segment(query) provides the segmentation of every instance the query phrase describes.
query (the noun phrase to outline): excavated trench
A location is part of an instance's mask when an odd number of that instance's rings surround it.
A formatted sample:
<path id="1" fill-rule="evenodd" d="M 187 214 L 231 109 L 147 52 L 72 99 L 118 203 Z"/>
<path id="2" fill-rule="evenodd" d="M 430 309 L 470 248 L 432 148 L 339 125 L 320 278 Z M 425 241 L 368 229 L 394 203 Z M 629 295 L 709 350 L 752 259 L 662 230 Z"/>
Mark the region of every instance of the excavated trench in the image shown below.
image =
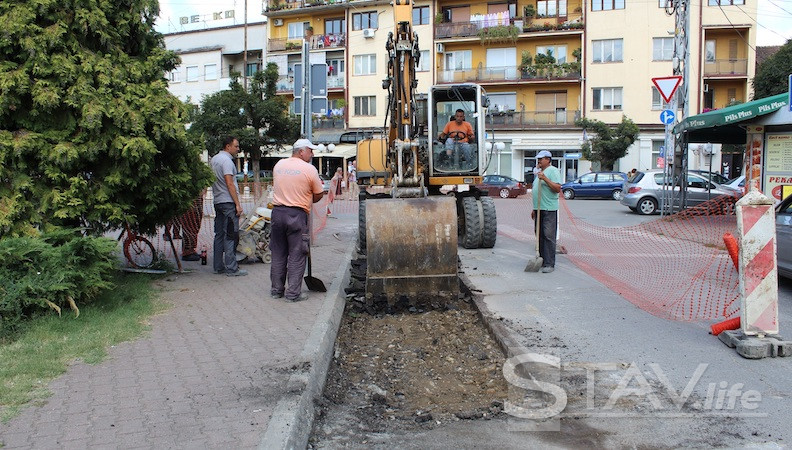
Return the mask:
<path id="1" fill-rule="evenodd" d="M 429 301 L 419 307 L 412 306 L 406 298 L 390 306 L 384 299 L 366 299 L 364 294 L 365 260 L 352 261 L 350 283 L 347 289 L 347 302 L 323 396 L 317 408 L 318 413 L 310 443 L 312 448 L 364 445 L 374 435 L 431 429 L 445 423 L 468 420 L 487 419 L 503 414 L 503 401 L 507 396 L 508 387 L 502 373 L 504 354 L 487 329 L 468 289 L 460 282 L 463 294 L 457 299 Z"/>

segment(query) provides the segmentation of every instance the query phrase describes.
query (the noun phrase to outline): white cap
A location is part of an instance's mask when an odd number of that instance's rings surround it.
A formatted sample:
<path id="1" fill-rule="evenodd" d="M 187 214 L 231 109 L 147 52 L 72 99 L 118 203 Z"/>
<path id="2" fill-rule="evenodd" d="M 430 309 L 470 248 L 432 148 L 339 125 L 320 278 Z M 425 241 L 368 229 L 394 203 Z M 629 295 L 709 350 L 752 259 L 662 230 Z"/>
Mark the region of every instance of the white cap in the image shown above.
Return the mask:
<path id="1" fill-rule="evenodd" d="M 546 157 L 552 158 L 552 156 L 551 152 L 546 150 L 541 150 L 543 151 L 538 152 L 536 156 L 536 159 L 540 159 Z"/>
<path id="2" fill-rule="evenodd" d="M 293 149 L 297 149 L 308 148 L 314 150 L 316 150 L 319 146 L 312 144 L 310 140 L 306 139 L 298 139 L 293 145 Z"/>

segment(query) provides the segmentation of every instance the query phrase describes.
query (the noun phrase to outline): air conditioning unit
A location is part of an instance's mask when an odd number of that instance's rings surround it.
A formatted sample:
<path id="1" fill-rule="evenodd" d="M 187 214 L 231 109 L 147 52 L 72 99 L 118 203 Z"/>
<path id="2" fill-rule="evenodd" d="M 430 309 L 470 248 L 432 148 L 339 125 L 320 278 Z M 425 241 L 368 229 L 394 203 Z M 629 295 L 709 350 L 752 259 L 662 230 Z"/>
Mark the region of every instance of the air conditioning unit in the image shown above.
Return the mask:
<path id="1" fill-rule="evenodd" d="M 366 38 L 374 38 L 376 30 L 372 28 L 368 28 L 363 30 L 363 37 Z"/>
<path id="2" fill-rule="evenodd" d="M 283 26 L 284 23 L 282 18 L 275 18 L 273 21 L 274 26 Z"/>
<path id="3" fill-rule="evenodd" d="M 703 92 L 709 92 L 709 85 L 706 83 L 704 83 L 703 86 Z"/>
<path id="4" fill-rule="evenodd" d="M 444 53 L 444 44 L 441 43 L 437 43 L 436 46 L 436 52 L 439 53 Z"/>

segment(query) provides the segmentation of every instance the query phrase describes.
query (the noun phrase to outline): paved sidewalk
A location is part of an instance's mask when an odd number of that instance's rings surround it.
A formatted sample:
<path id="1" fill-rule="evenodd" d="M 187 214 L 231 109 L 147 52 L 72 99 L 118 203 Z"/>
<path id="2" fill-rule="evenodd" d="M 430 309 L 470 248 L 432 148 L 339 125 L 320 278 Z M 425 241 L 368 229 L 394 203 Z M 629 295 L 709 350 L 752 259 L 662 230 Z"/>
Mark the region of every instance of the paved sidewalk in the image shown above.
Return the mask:
<path id="1" fill-rule="evenodd" d="M 53 395 L 40 406 L 28 406 L 20 415 L 0 427 L 0 447 L 45 449 L 56 448 L 252 448 L 268 445 L 263 440 L 275 408 L 289 409 L 283 399 L 304 388 L 294 385 L 294 378 L 305 377 L 311 364 L 305 361 L 324 337 L 317 330 L 327 329 L 326 317 L 338 294 L 349 259 L 349 253 L 356 237 L 357 211 L 330 218 L 312 246 L 313 275 L 326 283 L 328 294 L 314 293 L 304 302 L 290 303 L 270 298 L 269 265 L 259 263 L 243 266 L 250 272 L 249 276 L 232 278 L 211 273 L 212 264 L 185 263 L 185 268 L 196 272 L 170 276 L 158 282 L 164 301 L 172 307 L 152 320 L 150 333 L 134 341 L 123 343 L 111 349 L 107 360 L 95 366 L 77 362 L 49 385 Z M 276 425 L 282 428 L 289 418 L 280 413 Z"/>

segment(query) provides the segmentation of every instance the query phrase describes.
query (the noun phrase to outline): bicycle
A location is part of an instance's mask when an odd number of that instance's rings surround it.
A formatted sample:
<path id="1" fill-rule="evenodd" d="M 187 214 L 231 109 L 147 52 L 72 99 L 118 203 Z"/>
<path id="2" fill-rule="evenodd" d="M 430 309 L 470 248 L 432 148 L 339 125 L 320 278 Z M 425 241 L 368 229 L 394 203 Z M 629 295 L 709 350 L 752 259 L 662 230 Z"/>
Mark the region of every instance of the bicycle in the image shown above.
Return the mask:
<path id="1" fill-rule="evenodd" d="M 122 236 L 126 235 L 122 245 L 124 255 L 129 263 L 133 268 L 142 269 L 152 268 L 157 259 L 157 253 L 152 243 L 145 237 L 130 228 L 129 224 L 125 224 L 124 228 L 121 232 L 117 240 L 121 241 Z"/>

